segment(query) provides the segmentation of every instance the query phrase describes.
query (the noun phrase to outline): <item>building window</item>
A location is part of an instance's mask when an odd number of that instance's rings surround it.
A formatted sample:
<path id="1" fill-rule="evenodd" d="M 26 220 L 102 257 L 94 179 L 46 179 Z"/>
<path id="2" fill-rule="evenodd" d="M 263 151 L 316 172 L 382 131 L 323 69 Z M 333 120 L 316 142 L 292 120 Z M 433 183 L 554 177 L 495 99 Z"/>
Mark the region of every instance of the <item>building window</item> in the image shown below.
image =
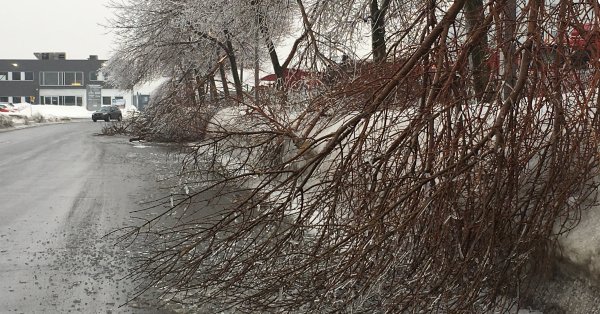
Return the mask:
<path id="1" fill-rule="evenodd" d="M 90 81 L 98 81 L 98 72 L 96 71 L 92 71 L 89 73 L 89 77 Z"/>
<path id="2" fill-rule="evenodd" d="M 76 106 L 82 106 L 83 104 L 83 98 L 79 96 L 41 96 L 40 98 L 40 102 L 41 104 L 50 105 L 55 105 Z"/>
<path id="3" fill-rule="evenodd" d="M 41 96 L 41 103 L 47 105 L 58 105 L 59 103 L 59 96 Z"/>
<path id="4" fill-rule="evenodd" d="M 64 96 L 64 99 L 62 103 L 63 104 L 67 106 L 82 106 L 82 97 L 72 96 Z"/>
<path id="5" fill-rule="evenodd" d="M 5 96 L 1 96 L 0 98 L 0 102 L 4 102 L 5 103 L 9 102 L 9 97 Z"/>
<path id="6" fill-rule="evenodd" d="M 64 72 L 64 85 L 67 86 L 79 86 L 83 85 L 83 73 L 81 72 Z"/>
<path id="7" fill-rule="evenodd" d="M 83 72 L 40 72 L 40 85 L 45 86 L 82 86 L 84 82 L 83 81 Z"/>
<path id="8" fill-rule="evenodd" d="M 76 104 L 76 97 L 74 96 L 65 96 L 64 99 L 64 105 L 71 106 L 75 106 Z"/>
<path id="9" fill-rule="evenodd" d="M 72 85 L 76 84 L 75 76 L 75 72 L 65 72 L 64 75 L 64 85 Z"/>
<path id="10" fill-rule="evenodd" d="M 58 86 L 60 82 L 59 77 L 59 72 L 41 72 L 40 75 L 40 85 L 45 86 Z"/>
<path id="11" fill-rule="evenodd" d="M 6 80 L 15 81 L 20 81 L 24 80 L 29 81 L 33 81 L 33 72 L 0 72 L 0 81 L 8 81 Z"/>
<path id="12" fill-rule="evenodd" d="M 12 103 L 21 103 L 22 101 L 22 97 L 20 96 L 13 96 L 12 99 Z"/>
<path id="13" fill-rule="evenodd" d="M 102 99 L 102 105 L 109 105 L 113 104 L 111 102 L 111 97 L 109 96 L 103 96 Z"/>

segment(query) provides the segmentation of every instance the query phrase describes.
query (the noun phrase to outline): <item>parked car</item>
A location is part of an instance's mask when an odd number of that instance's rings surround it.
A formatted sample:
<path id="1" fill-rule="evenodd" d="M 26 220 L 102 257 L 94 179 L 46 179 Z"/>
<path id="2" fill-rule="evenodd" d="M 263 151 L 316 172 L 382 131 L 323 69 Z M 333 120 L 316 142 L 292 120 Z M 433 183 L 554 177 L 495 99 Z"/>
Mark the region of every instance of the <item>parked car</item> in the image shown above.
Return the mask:
<path id="1" fill-rule="evenodd" d="M 107 122 L 111 120 L 116 120 L 121 121 L 122 119 L 122 113 L 120 109 L 116 106 L 104 106 L 102 107 L 92 114 L 92 119 L 95 123 L 98 120 L 103 120 Z"/>
<path id="2" fill-rule="evenodd" d="M 12 103 L 0 103 L 0 112 L 8 112 L 6 113 L 14 112 L 18 111 Z"/>

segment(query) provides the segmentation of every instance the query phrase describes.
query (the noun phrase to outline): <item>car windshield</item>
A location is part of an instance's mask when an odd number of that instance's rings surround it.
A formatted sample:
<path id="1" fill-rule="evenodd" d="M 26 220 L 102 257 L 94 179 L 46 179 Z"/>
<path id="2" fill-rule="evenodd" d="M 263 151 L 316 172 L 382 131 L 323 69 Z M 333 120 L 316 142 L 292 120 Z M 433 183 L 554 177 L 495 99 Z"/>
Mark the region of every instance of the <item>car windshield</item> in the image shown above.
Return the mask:
<path id="1" fill-rule="evenodd" d="M 110 108 L 108 107 L 101 107 L 101 108 L 96 111 L 99 112 L 109 112 L 110 110 Z"/>

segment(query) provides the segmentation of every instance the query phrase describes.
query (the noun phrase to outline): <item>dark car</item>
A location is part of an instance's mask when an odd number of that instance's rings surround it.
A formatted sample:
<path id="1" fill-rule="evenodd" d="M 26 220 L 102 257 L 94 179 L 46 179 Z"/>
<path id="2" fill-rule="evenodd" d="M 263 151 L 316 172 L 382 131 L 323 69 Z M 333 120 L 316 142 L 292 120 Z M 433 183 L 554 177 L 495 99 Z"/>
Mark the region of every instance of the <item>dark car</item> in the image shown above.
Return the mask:
<path id="1" fill-rule="evenodd" d="M 92 114 L 92 119 L 95 123 L 98 120 L 110 121 L 111 119 L 121 121 L 122 119 L 122 114 L 119 108 L 115 106 L 105 106 L 103 107 L 102 107 Z"/>

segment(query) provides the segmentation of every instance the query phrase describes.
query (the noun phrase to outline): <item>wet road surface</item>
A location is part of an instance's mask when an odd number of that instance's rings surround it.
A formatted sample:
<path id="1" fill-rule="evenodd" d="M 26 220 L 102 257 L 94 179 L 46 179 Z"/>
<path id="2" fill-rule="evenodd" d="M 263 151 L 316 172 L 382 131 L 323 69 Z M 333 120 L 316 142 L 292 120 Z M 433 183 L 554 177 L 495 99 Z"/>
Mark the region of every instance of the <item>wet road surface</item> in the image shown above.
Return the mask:
<path id="1" fill-rule="evenodd" d="M 135 294 L 135 284 L 126 279 L 132 252 L 115 244 L 114 240 L 102 237 L 116 228 L 134 224 L 130 212 L 141 207 L 140 203 L 155 196 L 155 176 L 157 164 L 153 160 L 160 159 L 160 148 L 135 146 L 124 137 L 97 136 L 104 123 L 86 122 L 49 125 L 5 132 L 0 132 L 0 313 L 170 313 L 154 304 L 157 298 L 148 296 L 124 305 Z"/>

